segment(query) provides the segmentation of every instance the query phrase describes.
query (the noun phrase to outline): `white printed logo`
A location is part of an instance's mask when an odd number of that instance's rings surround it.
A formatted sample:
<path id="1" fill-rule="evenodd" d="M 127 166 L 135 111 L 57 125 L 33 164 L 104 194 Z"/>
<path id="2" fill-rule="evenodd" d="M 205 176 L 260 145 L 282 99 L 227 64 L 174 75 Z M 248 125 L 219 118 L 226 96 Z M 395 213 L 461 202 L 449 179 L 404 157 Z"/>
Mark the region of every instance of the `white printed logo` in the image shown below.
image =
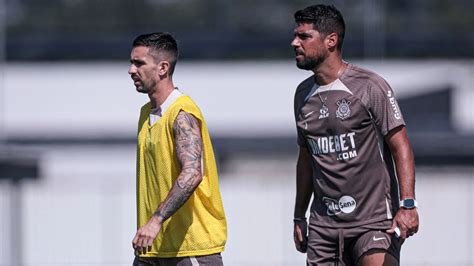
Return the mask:
<path id="1" fill-rule="evenodd" d="M 323 104 L 319 112 L 320 112 L 320 115 L 318 119 L 320 119 L 327 118 L 329 115 L 329 111 L 328 107 L 324 104 Z"/>
<path id="2" fill-rule="evenodd" d="M 400 119 L 401 119 L 401 114 L 397 106 L 395 99 L 392 94 L 391 90 L 390 89 L 387 93 L 387 96 L 389 99 L 390 104 L 394 112 L 394 116 L 397 120 Z"/>
<path id="3" fill-rule="evenodd" d="M 327 215 L 332 216 L 340 214 L 341 212 L 346 214 L 351 213 L 354 211 L 357 205 L 356 201 L 350 196 L 347 195 L 343 196 L 338 200 L 333 199 L 325 197 L 322 198 L 323 202 L 326 204 L 327 208 Z"/>
<path id="4" fill-rule="evenodd" d="M 315 112 L 313 111 L 310 112 L 304 115 L 304 118 L 306 118 L 313 113 Z"/>
<path id="5" fill-rule="evenodd" d="M 385 237 L 375 238 L 377 237 L 373 236 L 373 241 L 377 241 L 381 240 L 386 239 Z"/>
<path id="6" fill-rule="evenodd" d="M 337 161 L 345 161 L 357 157 L 357 150 L 355 138 L 355 132 L 344 133 L 344 134 L 329 136 L 323 136 L 315 139 L 307 138 L 308 143 L 312 154 L 315 155 L 330 154 L 335 153 Z"/>
<path id="7" fill-rule="evenodd" d="M 351 115 L 351 110 L 349 106 L 352 103 L 348 100 L 344 99 L 337 101 L 338 108 L 336 111 L 336 117 L 341 119 L 342 120 L 346 119 L 347 118 Z"/>

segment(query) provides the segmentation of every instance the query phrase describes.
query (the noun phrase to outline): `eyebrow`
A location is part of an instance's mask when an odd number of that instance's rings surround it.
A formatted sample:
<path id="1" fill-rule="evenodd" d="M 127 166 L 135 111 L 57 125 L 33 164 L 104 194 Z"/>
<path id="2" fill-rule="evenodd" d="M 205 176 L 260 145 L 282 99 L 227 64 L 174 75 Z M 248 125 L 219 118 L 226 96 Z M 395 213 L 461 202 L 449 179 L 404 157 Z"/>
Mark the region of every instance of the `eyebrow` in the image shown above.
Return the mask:
<path id="1" fill-rule="evenodd" d="M 312 35 L 311 33 L 307 31 L 303 32 L 299 32 L 295 31 L 294 34 L 295 38 L 296 36 L 301 38 L 304 37 L 311 37 Z"/>
<path id="2" fill-rule="evenodd" d="M 130 59 L 130 63 L 133 63 L 131 64 L 136 63 L 143 63 L 146 61 L 139 59 Z"/>
<path id="3" fill-rule="evenodd" d="M 302 31 L 304 32 L 298 32 L 296 29 L 294 32 L 295 36 L 296 34 L 301 35 L 310 35 L 314 32 L 316 31 L 313 29 L 309 29 L 311 30 Z"/>

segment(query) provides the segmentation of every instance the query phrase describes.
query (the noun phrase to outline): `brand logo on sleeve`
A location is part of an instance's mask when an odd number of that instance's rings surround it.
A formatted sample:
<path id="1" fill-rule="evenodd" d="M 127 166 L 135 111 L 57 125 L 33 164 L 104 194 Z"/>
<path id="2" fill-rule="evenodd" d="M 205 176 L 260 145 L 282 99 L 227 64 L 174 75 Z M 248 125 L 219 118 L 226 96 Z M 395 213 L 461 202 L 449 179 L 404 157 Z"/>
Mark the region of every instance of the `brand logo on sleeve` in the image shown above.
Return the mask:
<path id="1" fill-rule="evenodd" d="M 394 112 L 393 116 L 394 114 L 395 119 L 401 119 L 401 114 L 398 107 L 394 97 L 391 90 L 390 89 L 387 93 L 387 96 L 389 100 L 391 106 Z"/>

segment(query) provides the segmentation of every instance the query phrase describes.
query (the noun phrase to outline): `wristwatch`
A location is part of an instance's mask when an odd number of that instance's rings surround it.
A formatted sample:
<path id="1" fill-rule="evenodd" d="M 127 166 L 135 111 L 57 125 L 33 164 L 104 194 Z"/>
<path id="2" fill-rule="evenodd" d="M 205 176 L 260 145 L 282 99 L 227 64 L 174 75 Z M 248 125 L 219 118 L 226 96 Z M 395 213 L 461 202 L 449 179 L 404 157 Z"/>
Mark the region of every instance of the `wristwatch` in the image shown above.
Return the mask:
<path id="1" fill-rule="evenodd" d="M 418 205 L 416 200 L 411 198 L 407 198 L 400 201 L 400 207 L 402 208 L 409 209 L 413 209 L 417 207 Z"/>

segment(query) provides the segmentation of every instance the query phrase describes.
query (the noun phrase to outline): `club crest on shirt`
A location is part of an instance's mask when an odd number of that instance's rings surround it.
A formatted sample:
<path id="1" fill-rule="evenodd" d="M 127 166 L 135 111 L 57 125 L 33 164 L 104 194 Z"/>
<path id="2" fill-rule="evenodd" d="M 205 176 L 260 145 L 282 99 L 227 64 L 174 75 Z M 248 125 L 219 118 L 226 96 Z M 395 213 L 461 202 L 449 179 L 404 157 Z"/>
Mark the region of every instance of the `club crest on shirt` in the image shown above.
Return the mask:
<path id="1" fill-rule="evenodd" d="M 351 103 L 349 100 L 343 99 L 338 101 L 335 103 L 339 106 L 338 107 L 336 111 L 336 117 L 341 119 L 342 120 L 346 119 L 346 118 L 350 117 L 351 113 L 350 105 Z"/>

